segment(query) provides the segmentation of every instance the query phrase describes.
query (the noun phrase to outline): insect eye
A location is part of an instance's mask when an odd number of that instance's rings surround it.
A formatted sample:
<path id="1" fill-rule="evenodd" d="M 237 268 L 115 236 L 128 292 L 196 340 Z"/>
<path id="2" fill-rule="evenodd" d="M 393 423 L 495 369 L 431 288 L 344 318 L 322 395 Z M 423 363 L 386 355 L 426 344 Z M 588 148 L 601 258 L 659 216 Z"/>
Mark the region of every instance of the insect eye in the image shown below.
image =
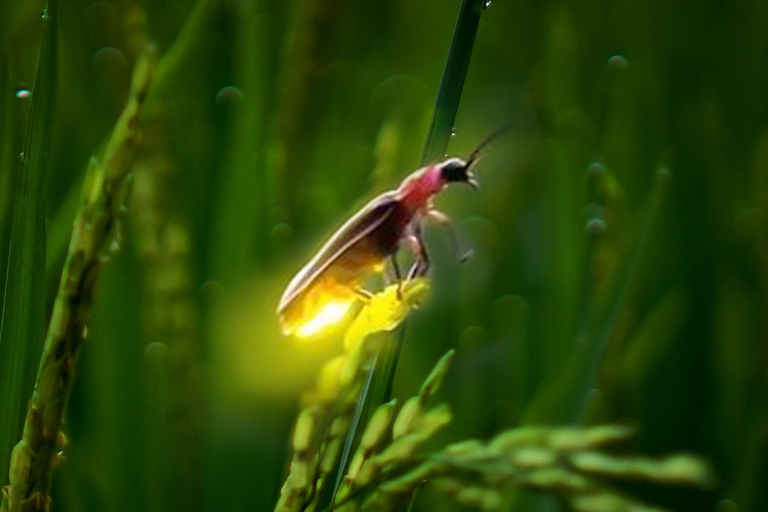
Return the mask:
<path id="1" fill-rule="evenodd" d="M 452 159 L 442 164 L 441 172 L 443 179 L 448 182 L 455 182 L 460 181 L 465 183 L 468 179 L 466 163 L 458 159 Z"/>

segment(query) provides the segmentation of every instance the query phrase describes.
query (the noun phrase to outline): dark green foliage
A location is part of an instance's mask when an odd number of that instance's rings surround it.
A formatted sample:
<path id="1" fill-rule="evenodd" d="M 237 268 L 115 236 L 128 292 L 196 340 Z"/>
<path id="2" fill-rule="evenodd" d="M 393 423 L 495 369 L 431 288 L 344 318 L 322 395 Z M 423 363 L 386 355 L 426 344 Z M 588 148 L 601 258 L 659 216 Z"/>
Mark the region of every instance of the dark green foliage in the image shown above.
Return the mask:
<path id="1" fill-rule="evenodd" d="M 53 510 L 271 510 L 284 477 L 299 396 L 338 347 L 327 339 L 303 345 L 280 338 L 275 310 L 282 288 L 329 234 L 368 198 L 396 184 L 418 166 L 461 1 L 292 1 L 64 2 L 60 5 L 58 102 L 43 115 L 46 93 L 33 92 L 31 101 L 14 95 L 34 83 L 38 54 L 50 55 L 50 30 L 44 32 L 40 1 L 0 1 L 0 270 L 4 283 L 8 253 L 31 250 L 38 273 L 11 271 L 8 278 L 32 283 L 29 300 L 7 300 L 0 354 L 1 476 L 29 400 L 43 334 L 52 303 L 89 158 L 101 153 L 128 96 L 130 74 L 144 45 L 154 43 L 161 64 L 142 119 L 143 142 L 137 151 L 135 193 L 122 226 L 122 251 L 104 266 L 64 426 L 70 441 L 65 462 L 53 477 Z M 492 131 L 510 122 L 514 129 L 491 146 L 477 166 L 479 192 L 456 185 L 437 198 L 437 206 L 455 219 L 462 242 L 474 250 L 474 258 L 459 266 L 440 227 L 426 228 L 433 266 L 430 300 L 410 317 L 392 393 L 401 401 L 414 394 L 440 355 L 455 347 L 456 358 L 441 387 L 439 401 L 451 403 L 454 419 L 442 440 L 487 439 L 518 425 L 629 422 L 638 428 L 627 452 L 651 456 L 687 450 L 712 460 L 719 484 L 710 491 L 628 487 L 620 491 L 675 511 L 768 509 L 768 380 L 768 31 L 768 4 L 762 1 L 685 3 L 654 0 L 642 3 L 495 0 L 481 15 L 455 121 L 440 121 L 450 155 L 465 156 Z M 14 221 L 13 190 L 19 189 L 25 128 L 30 130 L 26 177 L 38 183 L 26 191 L 29 231 Z M 14 325 L 39 341 L 20 365 L 12 361 L 5 332 Z M 413 510 L 460 510 L 444 495 L 424 491 L 418 494 Z M 157 177 L 154 200 L 146 200 L 146 174 Z M 515 498 L 515 511 L 536 508 L 527 495 Z M 167 462 L 185 445 L 185 469 Z M 49 255 L 39 252 L 45 218 Z M 424 153 L 430 161 L 446 152 L 437 146 Z M 53 73 L 52 60 L 41 59 L 41 73 Z"/>
<path id="2" fill-rule="evenodd" d="M 52 135 L 57 94 L 58 55 L 58 13 L 56 0 L 47 3 L 42 16 L 43 31 L 24 141 L 17 161 L 8 154 L 14 154 L 14 106 L 9 98 L 18 96 L 7 79 L 3 80 L 4 104 L 3 134 L 0 173 L 4 185 L 13 190 L 5 192 L 7 200 L 14 205 L 6 212 L 0 199 L 0 215 L 4 222 L 0 233 L 9 232 L 8 243 L 0 243 L 0 248 L 7 248 L 7 258 L 3 255 L 0 280 L 3 298 L 0 319 L 0 407 L 4 420 L 0 425 L 0 460 L 8 460 L 13 446 L 21 435 L 22 421 L 32 389 L 41 353 L 45 331 L 45 202 L 51 156 Z M 0 477 L 5 484 L 8 474 L 7 464 L 1 464 Z M 9 68 L 9 61 L 4 61 L 6 72 Z"/>

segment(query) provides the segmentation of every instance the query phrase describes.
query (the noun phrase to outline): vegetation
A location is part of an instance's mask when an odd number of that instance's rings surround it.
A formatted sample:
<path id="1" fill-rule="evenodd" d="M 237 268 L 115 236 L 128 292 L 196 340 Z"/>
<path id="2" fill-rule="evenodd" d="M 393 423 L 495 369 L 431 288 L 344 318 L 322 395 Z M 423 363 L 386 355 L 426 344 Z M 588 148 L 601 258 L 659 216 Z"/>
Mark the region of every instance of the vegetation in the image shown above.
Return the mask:
<path id="1" fill-rule="evenodd" d="M 3 510 L 436 510 L 731 511 L 765 509 L 768 448 L 766 331 L 768 279 L 768 111 L 765 107 L 768 8 L 756 1 L 743 4 L 610 3 L 441 1 L 393 2 L 183 0 L 173 3 L 134 0 L 89 2 L 8 0 L 0 3 L 0 460 Z M 340 223 L 374 195 L 395 185 L 422 163 L 468 154 L 501 126 L 510 128 L 487 148 L 476 168 L 481 190 L 453 185 L 435 202 L 457 222 L 459 239 L 474 255 L 462 265 L 441 227 L 426 227 L 433 267 L 426 279 L 385 287 L 376 276 L 368 284 L 376 292 L 351 318 L 309 341 L 281 337 L 275 307 L 288 280 Z"/>

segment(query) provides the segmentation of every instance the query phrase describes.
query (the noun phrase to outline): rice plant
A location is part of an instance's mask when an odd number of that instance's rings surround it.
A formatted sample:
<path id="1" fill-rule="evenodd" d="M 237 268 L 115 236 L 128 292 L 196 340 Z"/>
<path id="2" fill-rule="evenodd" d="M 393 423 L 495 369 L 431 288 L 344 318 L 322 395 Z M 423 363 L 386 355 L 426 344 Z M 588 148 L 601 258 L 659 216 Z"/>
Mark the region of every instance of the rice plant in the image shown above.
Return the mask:
<path id="1" fill-rule="evenodd" d="M 595 2 L 579 6 L 557 0 L 533 3 L 478 0 L 395 2 L 181 0 L 173 3 L 141 1 L 8 0 L 0 4 L 0 475 L 3 511 L 66 510 L 302 511 L 413 510 L 737 511 L 766 509 L 766 378 L 765 338 L 767 170 L 765 88 L 766 8 L 757 1 L 741 5 Z M 411 238 L 403 235 L 394 263 L 385 257 L 350 279 L 351 306 L 344 317 L 308 339 L 281 335 L 278 303 L 291 278 L 355 211 L 423 166 L 469 156 L 481 142 L 502 128 L 472 167 L 480 188 L 451 186 L 433 200 L 454 221 L 454 233 L 426 220 L 418 237 L 431 262 L 427 272 L 407 270 L 423 256 Z M 455 245 L 472 250 L 466 262 L 456 257 Z"/>

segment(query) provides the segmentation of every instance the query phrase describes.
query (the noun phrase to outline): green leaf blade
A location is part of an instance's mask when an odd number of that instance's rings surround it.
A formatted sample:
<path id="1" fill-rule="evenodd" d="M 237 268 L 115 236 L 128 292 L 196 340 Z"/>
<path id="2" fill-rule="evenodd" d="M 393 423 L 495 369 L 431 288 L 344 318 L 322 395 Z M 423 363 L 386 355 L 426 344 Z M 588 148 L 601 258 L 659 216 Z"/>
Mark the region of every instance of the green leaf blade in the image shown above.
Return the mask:
<path id="1" fill-rule="evenodd" d="M 444 158 L 453 129 L 470 60 L 485 0 L 463 0 L 453 35 L 452 41 L 437 93 L 430 123 L 420 159 L 420 165 L 439 160 Z"/>
<path id="2" fill-rule="evenodd" d="M 48 159 L 51 146 L 52 120 L 55 109 L 57 77 L 57 17 L 55 0 L 50 0 L 43 15 L 43 32 L 26 134 L 19 163 L 13 202 L 7 264 L 2 280 L 4 301 L 0 323 L 0 410 L 7 421 L 0 423 L 0 479 L 3 484 L 8 481 L 8 463 L 12 446 L 20 439 L 26 404 L 30 397 L 42 348 L 45 330 L 45 238 L 44 225 Z"/>

